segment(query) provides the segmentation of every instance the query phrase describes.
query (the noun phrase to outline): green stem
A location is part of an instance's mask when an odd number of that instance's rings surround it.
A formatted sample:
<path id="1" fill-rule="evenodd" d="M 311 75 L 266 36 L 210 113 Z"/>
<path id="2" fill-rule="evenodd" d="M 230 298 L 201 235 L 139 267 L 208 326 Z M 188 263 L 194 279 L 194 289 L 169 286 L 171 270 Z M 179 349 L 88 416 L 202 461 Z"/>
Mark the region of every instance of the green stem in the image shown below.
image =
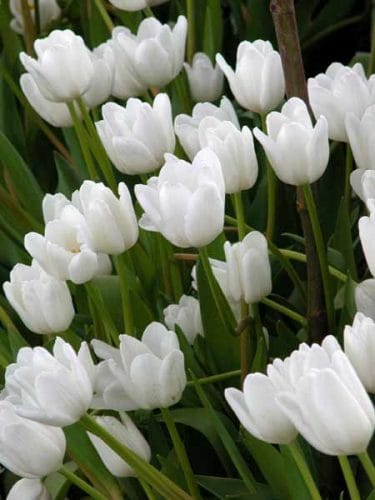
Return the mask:
<path id="1" fill-rule="evenodd" d="M 194 4 L 195 0 L 186 0 L 186 5 L 188 25 L 188 29 L 187 52 L 187 59 L 190 65 L 192 62 L 195 51 L 195 17 Z"/>
<path id="2" fill-rule="evenodd" d="M 349 206 L 351 193 L 350 176 L 352 169 L 353 158 L 350 146 L 347 143 L 346 148 L 345 170 L 344 198 L 345 207 L 346 205 L 348 208 L 348 213 L 349 211 Z"/>
<path id="3" fill-rule="evenodd" d="M 305 317 L 294 311 L 281 304 L 278 303 L 266 297 L 261 300 L 263 304 L 289 317 L 299 323 L 304 327 L 308 326 L 307 325 L 307 321 Z"/>
<path id="4" fill-rule="evenodd" d="M 313 478 L 311 474 L 310 470 L 300 449 L 296 441 L 295 441 L 286 446 L 289 448 L 289 449 L 305 483 L 310 493 L 312 500 L 321 500 L 321 496 Z"/>
<path id="5" fill-rule="evenodd" d="M 171 282 L 171 286 L 173 293 L 174 299 L 177 303 L 184 292 L 182 282 L 180 269 L 177 261 L 175 261 L 173 257 L 174 251 L 172 244 L 163 238 L 162 242 L 163 248 L 166 255 L 166 260 L 169 271 Z"/>
<path id="6" fill-rule="evenodd" d="M 347 457 L 343 455 L 337 457 L 338 458 L 343 474 L 348 490 L 351 500 L 361 500 L 360 494 L 351 468 Z"/>
<path id="7" fill-rule="evenodd" d="M 173 294 L 172 292 L 172 288 L 169 265 L 167 252 L 164 244 L 164 240 L 161 234 L 156 235 L 157 240 L 159 257 L 161 266 L 161 272 L 163 280 L 164 290 L 166 294 L 171 298 Z"/>
<path id="8" fill-rule="evenodd" d="M 195 478 L 194 474 L 189 461 L 185 447 L 178 432 L 174 421 L 170 412 L 169 408 L 161 408 L 161 413 L 164 421 L 166 425 L 174 447 L 177 456 L 184 474 L 188 488 L 191 494 L 194 499 L 199 499 L 201 498 L 198 485 Z"/>
<path id="9" fill-rule="evenodd" d="M 94 308 L 98 311 L 100 319 L 104 327 L 107 337 L 108 341 L 112 340 L 116 346 L 119 342 L 119 334 L 110 314 L 109 313 L 99 289 L 94 286 L 92 282 L 88 282 L 84 284 L 88 296 Z"/>
<path id="10" fill-rule="evenodd" d="M 250 324 L 249 324 L 241 331 L 240 338 L 240 355 L 241 377 L 241 386 L 243 386 L 244 381 L 249 371 L 251 364 L 251 355 L 253 350 L 251 344 L 253 344 L 252 331 Z M 249 315 L 249 305 L 242 300 L 241 301 L 241 321 L 245 321 Z"/>
<path id="11" fill-rule="evenodd" d="M 111 33 L 114 27 L 114 25 L 110 17 L 101 0 L 94 0 L 94 2 L 96 6 L 98 11 L 101 16 L 104 23 L 108 29 L 110 33 Z"/>
<path id="12" fill-rule="evenodd" d="M 166 476 L 150 464 L 145 461 L 129 448 L 121 443 L 110 433 L 88 415 L 84 415 L 80 421 L 86 430 L 94 434 L 100 438 L 114 451 L 131 467 L 135 470 L 139 478 L 146 482 L 156 490 L 165 498 L 177 500 L 192 500 L 193 497 L 190 496 Z"/>
<path id="13" fill-rule="evenodd" d="M 276 197 L 277 179 L 275 174 L 265 154 L 264 159 L 267 171 L 267 187 L 268 191 L 267 196 L 267 222 L 266 235 L 268 240 L 272 242 L 275 228 L 276 204 Z M 266 121 L 266 117 L 265 113 L 260 115 L 261 119 L 262 129 L 264 133 L 267 133 Z"/>
<path id="14" fill-rule="evenodd" d="M 232 198 L 235 209 L 237 223 L 238 233 L 239 239 L 242 240 L 248 232 L 247 229 L 246 222 L 245 224 L 244 209 L 243 202 L 241 192 L 240 192 L 232 194 Z"/>
<path id="15" fill-rule="evenodd" d="M 97 500 L 106 500 L 107 497 L 98 492 L 96 489 L 76 475 L 76 474 L 69 470 L 65 465 L 57 471 L 61 474 L 67 478 L 70 482 L 78 487 L 83 491 L 87 493 L 92 499 Z"/>
<path id="16" fill-rule="evenodd" d="M 154 17 L 154 15 L 152 9 L 148 6 L 146 6 L 143 10 L 143 12 L 146 18 L 147 17 Z"/>
<path id="17" fill-rule="evenodd" d="M 325 245 L 321 228 L 319 221 L 317 210 L 312 191 L 309 184 L 302 186 L 303 192 L 310 218 L 316 246 L 320 267 L 323 286 L 326 306 L 329 331 L 334 331 L 335 320 L 334 315 L 334 309 L 330 286 L 330 278 L 328 268 L 328 263 Z"/>
<path id="18" fill-rule="evenodd" d="M 40 9 L 39 0 L 34 0 L 34 6 L 35 16 L 34 14 L 35 21 L 35 25 L 36 37 L 37 35 L 37 38 L 41 31 L 40 18 Z"/>
<path id="19" fill-rule="evenodd" d="M 156 497 L 153 492 L 150 486 L 144 481 L 139 479 L 139 481 L 143 489 L 148 500 L 156 500 Z"/>
<path id="20" fill-rule="evenodd" d="M 225 380 L 240 376 L 241 374 L 241 370 L 234 370 L 232 371 L 223 373 L 198 379 L 196 381 L 192 380 L 191 380 L 187 382 L 187 386 L 195 386 L 196 383 L 199 383 L 200 385 L 211 384 Z"/>
<path id="21" fill-rule="evenodd" d="M 136 332 L 135 331 L 132 309 L 131 299 L 130 292 L 127 281 L 126 276 L 126 265 L 127 257 L 126 252 L 120 255 L 119 255 L 114 258 L 116 268 L 119 279 L 121 296 L 123 315 L 124 331 L 126 334 L 134 336 Z"/>
<path id="22" fill-rule="evenodd" d="M 365 452 L 357 455 L 370 481 L 373 488 L 375 488 L 375 468 L 373 463 L 367 452 Z"/>

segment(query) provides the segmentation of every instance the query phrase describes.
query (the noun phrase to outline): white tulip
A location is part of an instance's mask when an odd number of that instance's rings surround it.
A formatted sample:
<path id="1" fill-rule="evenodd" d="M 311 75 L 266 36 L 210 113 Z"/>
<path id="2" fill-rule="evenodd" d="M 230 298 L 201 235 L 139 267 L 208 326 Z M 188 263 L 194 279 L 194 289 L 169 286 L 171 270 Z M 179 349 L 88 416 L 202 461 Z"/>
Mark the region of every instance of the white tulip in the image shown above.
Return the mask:
<path id="1" fill-rule="evenodd" d="M 354 294 L 357 311 L 362 313 L 367 316 L 375 320 L 375 279 L 367 279 L 356 286 Z"/>
<path id="2" fill-rule="evenodd" d="M 200 305 L 198 300 L 192 296 L 182 295 L 178 303 L 179 304 L 172 304 L 166 307 L 163 312 L 164 316 L 164 321 L 169 329 L 174 330 L 177 325 L 182 331 L 190 344 L 193 344 L 197 335 L 203 335 L 203 328 L 200 310 Z"/>
<path id="3" fill-rule="evenodd" d="M 160 168 L 164 161 L 164 153 L 173 153 L 175 146 L 175 137 L 173 128 L 171 104 L 167 94 L 158 94 L 154 100 L 153 106 L 134 98 L 128 100 L 126 108 L 114 103 L 107 103 L 102 108 L 103 120 L 96 122 L 97 130 L 106 151 L 115 167 L 122 172 L 130 175 L 147 173 Z"/>
<path id="4" fill-rule="evenodd" d="M 146 440 L 130 418 L 123 412 L 120 413 L 121 423 L 117 418 L 110 416 L 102 416 L 94 417 L 97 423 L 101 426 L 122 444 L 129 448 L 144 460 L 149 462 L 151 458 L 151 450 Z M 95 435 L 88 432 L 88 435 L 98 454 L 109 471 L 116 477 L 134 477 L 138 474 L 101 439 Z"/>
<path id="5" fill-rule="evenodd" d="M 285 86 L 284 75 L 280 56 L 278 52 L 273 49 L 272 45 L 269 41 L 255 40 L 254 42 L 244 41 L 239 44 L 237 51 L 237 58 L 235 71 L 228 65 L 221 54 L 216 54 L 216 60 L 224 73 L 228 81 L 232 92 L 238 103 L 246 109 L 258 113 L 266 113 L 277 107 L 283 99 L 285 91 Z"/>
<path id="6" fill-rule="evenodd" d="M 75 313 L 70 292 L 66 283 L 44 272 L 37 262 L 33 261 L 30 267 L 21 263 L 15 265 L 10 274 L 10 282 L 8 281 L 3 284 L 4 294 L 23 322 L 30 331 L 40 334 L 48 334 L 61 332 L 67 329 L 70 325 L 74 317 Z"/>
<path id="7" fill-rule="evenodd" d="M 365 203 L 366 203 L 372 199 L 375 199 L 375 170 L 367 170 L 359 168 L 353 171 L 350 176 L 350 183 L 352 188 L 359 198 Z"/>
<path id="8" fill-rule="evenodd" d="M 224 178 L 226 193 L 234 193 L 248 189 L 254 185 L 256 181 L 258 173 L 258 164 L 255 152 L 253 137 L 249 128 L 245 125 L 240 131 L 231 121 L 223 121 L 211 116 L 205 118 L 200 122 L 198 130 L 199 141 L 202 148 L 207 147 L 213 151 L 219 158 Z"/>
<path id="9" fill-rule="evenodd" d="M 54 20 L 60 18 L 61 10 L 56 0 L 39 0 L 39 21 L 41 30 L 43 30 Z M 10 11 L 14 17 L 10 23 L 11 28 L 16 32 L 22 34 L 24 33 L 24 24 L 22 12 L 22 0 L 10 0 L 9 5 Z M 35 22 L 35 0 L 28 0 L 28 7 L 33 21 Z"/>
<path id="10" fill-rule="evenodd" d="M 160 171 L 159 176 L 150 178 L 146 185 L 136 185 L 135 193 L 139 203 L 145 211 L 139 222 L 140 226 L 146 230 L 159 232 L 174 245 L 184 248 L 205 246 L 216 238 L 223 229 L 224 221 L 225 189 L 220 163 L 216 155 L 208 149 L 202 149 L 196 156 L 191 164 L 172 155 L 166 155 L 166 162 Z"/>
<path id="11" fill-rule="evenodd" d="M 107 100 L 111 94 L 113 84 L 115 67 L 114 54 L 110 43 L 107 42 L 102 44 L 95 48 L 90 54 L 93 67 L 93 75 L 89 86 L 85 93 L 81 96 L 88 108 L 92 108 L 101 104 Z"/>
<path id="12" fill-rule="evenodd" d="M 119 9 L 127 11 L 136 11 L 144 9 L 147 7 L 152 7 L 164 3 L 169 0 L 109 0 L 110 3 Z"/>
<path id="13" fill-rule="evenodd" d="M 256 128 L 253 132 L 255 136 L 262 145 L 269 161 L 277 176 L 282 182 L 293 185 L 311 184 L 322 176 L 328 164 L 329 156 L 329 148 L 327 120 L 321 115 L 314 127 L 305 104 L 300 98 L 291 98 L 285 103 L 280 112 L 271 112 L 266 118 L 268 135 L 264 134 L 260 129 Z"/>
<path id="14" fill-rule="evenodd" d="M 375 134 L 374 130 L 375 126 L 375 104 L 366 109 L 362 116 L 349 111 L 345 117 L 345 124 L 348 140 L 357 166 L 361 169 L 371 169 L 375 170 Z"/>
<path id="15" fill-rule="evenodd" d="M 22 477 L 32 479 L 41 478 L 56 471 L 62 467 L 65 453 L 66 443 L 64 434 L 62 429 L 39 423 L 22 417 L 16 414 L 13 406 L 9 402 L 1 400 L 0 405 L 0 463 L 15 474 Z M 13 497 L 21 500 L 21 496 Z"/>
<path id="16" fill-rule="evenodd" d="M 223 73 L 218 65 L 213 65 L 208 55 L 202 52 L 194 53 L 194 56 L 191 65 L 184 63 L 184 67 L 187 75 L 192 99 L 196 102 L 209 102 L 217 100 L 222 95 L 224 79 Z"/>
<path id="17" fill-rule="evenodd" d="M 76 423 L 89 407 L 93 396 L 94 366 L 86 342 L 82 343 L 77 355 L 69 344 L 57 336 L 53 349 L 53 355 L 44 348 L 40 347 L 23 347 L 18 351 L 17 362 L 7 366 L 5 376 L 5 399 L 13 404 L 18 415 L 41 423 L 61 427 Z"/>
<path id="18" fill-rule="evenodd" d="M 83 182 L 79 190 L 74 193 L 72 197 L 74 204 L 79 207 L 85 218 L 85 238 L 89 245 L 94 251 L 112 255 L 118 255 L 132 247 L 136 242 L 138 238 L 138 225 L 131 198 L 128 188 L 123 182 L 118 185 L 119 198 L 117 198 L 111 190 L 102 183 L 97 183 L 88 180 Z"/>
<path id="19" fill-rule="evenodd" d="M 24 478 L 19 480 L 13 485 L 6 498 L 6 500 L 51 500 L 51 496 L 41 480 L 36 478 L 32 479 Z"/>
<path id="20" fill-rule="evenodd" d="M 91 54 L 89 50 L 85 45 L 83 40 L 80 36 L 76 35 L 70 30 L 54 30 L 45 38 L 36 40 L 34 44 L 34 49 L 37 55 L 37 59 L 32 58 L 22 51 L 19 58 L 26 70 L 30 73 L 39 89 L 40 93 L 47 99 L 54 102 L 69 102 L 79 97 L 87 91 L 94 75 L 94 67 Z"/>
<path id="21" fill-rule="evenodd" d="M 373 277 L 375 277 L 375 200 L 371 199 L 373 200 L 368 200 L 367 204 L 370 211 L 370 215 L 361 217 L 358 223 L 359 235 L 364 255 L 369 269 Z"/>
<path id="22" fill-rule="evenodd" d="M 163 324 L 153 322 L 145 330 L 140 341 L 128 335 L 120 335 L 120 348 L 116 349 L 95 338 L 92 343 L 96 356 L 105 360 L 98 365 L 96 379 L 96 393 L 91 407 L 128 411 L 140 409 L 151 409 L 170 406 L 176 404 L 181 398 L 186 385 L 186 377 L 184 365 L 184 356 L 179 347 L 177 336 L 173 331 L 168 331 Z"/>
<path id="23" fill-rule="evenodd" d="M 175 132 L 182 146 L 191 161 L 201 148 L 198 131 L 201 121 L 206 117 L 210 116 L 222 121 L 231 121 L 239 130 L 240 127 L 236 113 L 231 103 L 228 98 L 224 96 L 221 100 L 220 106 L 216 106 L 210 103 L 199 103 L 194 106 L 191 116 L 185 114 L 181 114 L 176 117 L 174 122 Z"/>
<path id="24" fill-rule="evenodd" d="M 63 211 L 64 207 L 71 205 L 71 201 L 67 197 L 61 193 L 57 193 L 53 194 L 47 193 L 44 197 L 42 203 L 42 207 L 44 222 L 46 224 L 51 221 L 59 218 Z"/>
<path id="25" fill-rule="evenodd" d="M 370 90 L 363 67 L 360 63 L 356 63 L 352 68 L 335 62 L 328 67 L 325 73 L 322 73 L 313 78 L 308 78 L 308 89 L 310 105 L 317 120 L 322 114 L 326 119 L 328 123 L 328 131 L 330 139 L 338 141 L 348 142 L 347 130 L 345 129 L 346 117 L 349 113 L 353 113 L 360 120 L 368 105 L 369 106 L 375 101 L 371 99 Z"/>

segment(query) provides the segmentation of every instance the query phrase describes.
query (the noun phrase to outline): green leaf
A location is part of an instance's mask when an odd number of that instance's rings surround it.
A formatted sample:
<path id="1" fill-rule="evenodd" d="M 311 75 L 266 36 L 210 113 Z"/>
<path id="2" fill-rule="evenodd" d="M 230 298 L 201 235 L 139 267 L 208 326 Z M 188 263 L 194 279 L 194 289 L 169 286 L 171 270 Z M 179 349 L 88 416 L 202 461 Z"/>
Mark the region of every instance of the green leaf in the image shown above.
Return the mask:
<path id="1" fill-rule="evenodd" d="M 214 61 L 216 53 L 220 52 L 222 44 L 223 28 L 223 19 L 220 0 L 206 0 L 206 8 L 204 25 L 203 30 L 203 51 Z"/>
<path id="2" fill-rule="evenodd" d="M 239 479 L 224 477 L 206 476 L 198 475 L 197 478 L 199 484 L 208 491 L 220 499 L 229 499 L 256 500 L 275 500 L 279 498 L 273 494 L 271 489 L 265 485 L 261 484 L 257 487 L 262 490 L 253 494 L 249 494 L 244 482 Z"/>
<path id="3" fill-rule="evenodd" d="M 61 193 L 68 197 L 70 197 L 73 191 L 79 188 L 84 179 L 84 177 L 68 163 L 66 159 L 58 152 L 54 152 L 54 156 L 58 177 L 58 183 L 55 191 Z"/>
<path id="4" fill-rule="evenodd" d="M 339 251 L 343 257 L 345 262 L 345 270 L 349 270 L 350 274 L 356 279 L 357 275 L 356 263 L 355 262 L 353 250 L 352 230 L 348 210 L 348 206 L 343 197 L 340 203 L 335 231 L 331 245 Z"/>

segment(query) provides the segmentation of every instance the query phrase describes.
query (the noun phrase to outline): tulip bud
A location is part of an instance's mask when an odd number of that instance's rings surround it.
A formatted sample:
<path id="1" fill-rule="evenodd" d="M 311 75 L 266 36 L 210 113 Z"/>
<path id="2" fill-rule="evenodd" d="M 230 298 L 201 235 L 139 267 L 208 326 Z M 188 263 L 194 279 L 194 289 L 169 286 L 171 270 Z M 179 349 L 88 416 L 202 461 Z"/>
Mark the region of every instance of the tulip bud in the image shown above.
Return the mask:
<path id="1" fill-rule="evenodd" d="M 356 286 L 354 294 L 357 311 L 362 313 L 366 316 L 371 317 L 375 322 L 375 279 L 367 279 Z"/>
<path id="2" fill-rule="evenodd" d="M 39 23 L 42 31 L 54 20 L 60 17 L 61 10 L 56 0 L 39 0 L 38 9 L 39 7 Z M 24 23 L 22 11 L 22 0 L 10 0 L 9 7 L 11 12 L 14 17 L 10 23 L 11 28 L 16 32 L 20 34 L 24 34 Z M 28 0 L 28 7 L 33 21 L 35 22 L 35 0 Z"/>
<path id="3" fill-rule="evenodd" d="M 200 310 L 200 305 L 198 300 L 192 296 L 182 295 L 178 304 L 172 304 L 165 308 L 163 312 L 164 316 L 164 321 L 169 329 L 174 330 L 176 325 L 181 329 L 189 343 L 193 344 L 197 335 L 203 335 L 203 328 Z"/>
<path id="4" fill-rule="evenodd" d="M 169 0 L 109 0 L 110 3 L 119 9 L 127 11 L 136 11 L 144 9 L 147 7 L 152 7 L 164 3 Z"/>
<path id="5" fill-rule="evenodd" d="M 358 223 L 359 235 L 362 247 L 366 260 L 368 267 L 373 277 L 375 277 L 375 200 L 369 200 L 368 205 L 369 210 L 370 208 L 370 215 L 361 217 Z"/>
<path id="6" fill-rule="evenodd" d="M 146 185 L 135 185 L 135 193 L 139 203 L 145 211 L 138 224 L 145 230 L 159 232 L 174 245 L 184 248 L 191 247 L 202 247 L 213 241 L 223 231 L 225 198 L 224 181 L 219 160 L 213 152 L 206 148 L 198 153 L 191 164 L 172 155 L 166 155 L 166 162 L 160 171 L 159 176 L 150 178 Z"/>
<path id="7" fill-rule="evenodd" d="M 267 117 L 267 135 L 257 128 L 253 132 L 255 136 L 262 145 L 269 161 L 279 179 L 285 183 L 298 186 L 315 182 L 322 176 L 327 166 L 329 158 L 329 148 L 327 120 L 321 115 L 313 127 L 305 102 L 298 98 L 291 98 L 282 107 L 281 112 L 271 112 Z"/>
<path id="8" fill-rule="evenodd" d="M 351 112 L 346 113 L 345 120 L 345 126 L 348 139 L 357 166 L 361 169 L 375 169 L 375 160 L 374 156 L 375 152 L 374 146 L 375 136 L 374 127 L 375 129 L 375 105 L 369 107 L 365 110 L 364 114 L 359 116 Z"/>
<path id="9" fill-rule="evenodd" d="M 348 67 L 336 62 L 331 64 L 327 69 L 325 73 L 321 73 L 314 78 L 308 78 L 308 91 L 310 104 L 317 121 L 322 114 L 328 122 L 328 133 L 330 139 L 338 141 L 348 142 L 348 137 L 345 128 L 346 117 L 348 113 L 353 113 L 359 120 L 368 106 L 374 102 L 371 99 L 370 91 L 363 67 L 360 63 L 356 63 L 352 68 Z"/>
<path id="10" fill-rule="evenodd" d="M 19 480 L 13 485 L 6 498 L 6 500 L 51 500 L 51 496 L 46 488 L 40 479 L 32 479 L 24 478 Z"/>
<path id="11" fill-rule="evenodd" d="M 138 236 L 138 225 L 129 191 L 126 185 L 123 183 L 118 184 L 119 198 L 118 200 L 111 190 L 102 183 L 97 183 L 88 180 L 83 182 L 79 190 L 74 193 L 72 197 L 74 204 L 80 208 L 84 216 L 86 223 L 85 227 L 86 237 L 90 247 L 96 252 L 100 252 L 112 255 L 118 255 L 132 247 L 136 243 Z"/>
<path id="12" fill-rule="evenodd" d="M 94 68 L 91 55 L 89 50 L 85 45 L 83 40 L 80 36 L 76 35 L 70 30 L 54 30 L 45 38 L 36 40 L 34 44 L 34 48 L 38 58 L 36 60 L 29 56 L 25 53 L 21 51 L 20 58 L 23 65 L 32 77 L 44 98 L 54 102 L 69 102 L 81 96 L 90 86 L 94 73 Z"/>
<path id="13" fill-rule="evenodd" d="M 93 395 L 94 367 L 86 342 L 82 343 L 77 355 L 69 344 L 57 336 L 53 349 L 53 356 L 45 348 L 39 347 L 31 348 L 27 347 L 21 348 L 18 352 L 16 363 L 9 364 L 5 374 L 5 399 L 13 404 L 18 415 L 46 424 L 61 427 L 76 423 L 89 407 Z"/>
<path id="14" fill-rule="evenodd" d="M 199 52 L 193 56 L 192 65 L 184 63 L 185 70 L 187 75 L 192 99 L 196 102 L 209 102 L 214 101 L 221 96 L 223 89 L 223 73 L 218 65 L 213 65 L 209 57 L 205 53 Z"/>
<path id="15" fill-rule="evenodd" d="M 120 412 L 121 423 L 116 417 L 108 416 L 94 417 L 97 423 L 104 428 L 115 437 L 117 441 L 129 448 L 144 460 L 149 462 L 151 458 L 151 450 L 147 442 L 130 418 L 124 413 Z M 101 439 L 94 434 L 88 433 L 90 439 L 103 462 L 109 471 L 116 477 L 134 477 L 138 474 Z"/>
<path id="16" fill-rule="evenodd" d="M 247 190 L 255 184 L 258 173 L 258 164 L 255 152 L 253 137 L 249 128 L 245 126 L 239 131 L 231 121 L 221 121 L 214 117 L 210 116 L 203 119 L 200 123 L 198 130 L 199 139 L 201 148 L 207 147 L 215 153 L 220 161 L 224 179 L 226 193 L 235 193 L 243 190 Z"/>
<path id="17" fill-rule="evenodd" d="M 372 319 L 359 312 L 354 316 L 353 326 L 346 325 L 344 329 L 344 346 L 345 352 L 351 362 L 359 377 L 368 392 L 375 393 L 375 367 L 373 362 L 375 354 L 375 324 Z"/>
<path id="18" fill-rule="evenodd" d="M 66 283 L 44 272 L 37 262 L 33 261 L 31 266 L 20 264 L 16 264 L 10 274 L 10 281 L 4 283 L 3 287 L 5 295 L 12 306 L 20 317 L 23 322 L 30 331 L 40 334 L 48 334 L 61 332 L 67 329 L 70 325 L 74 317 L 75 313 L 70 292 Z"/>
<path id="19" fill-rule="evenodd" d="M 0 403 L 0 463 L 15 474 L 22 477 L 32 479 L 41 478 L 56 471 L 62 467 L 65 453 L 66 443 L 63 431 L 59 428 L 53 427 L 39 423 L 17 415 L 12 405 L 9 402 L 1 400 Z M 16 499 L 20 500 L 21 496 Z"/>
<path id="20" fill-rule="evenodd" d="M 184 356 L 179 347 L 177 336 L 173 331 L 168 331 L 161 323 L 153 322 L 144 331 L 141 341 L 127 335 L 120 335 L 120 348 L 116 349 L 96 339 L 91 342 L 97 356 L 105 360 L 98 365 L 96 379 L 96 394 L 93 401 L 92 407 L 128 411 L 140 409 L 151 409 L 170 406 L 176 404 L 181 398 L 186 385 L 186 377 L 184 365 Z"/>
<path id="21" fill-rule="evenodd" d="M 285 89 L 284 75 L 280 56 L 278 52 L 273 49 L 272 45 L 269 41 L 257 40 L 253 42 L 244 41 L 239 44 L 237 51 L 237 59 L 235 71 L 228 65 L 221 54 L 216 54 L 216 61 L 224 73 L 228 81 L 232 92 L 238 103 L 246 109 L 258 113 L 266 113 L 278 106 L 284 97 Z"/>
<path id="22" fill-rule="evenodd" d="M 160 168 L 164 161 L 164 153 L 173 152 L 175 147 L 175 137 L 173 128 L 171 104 L 167 94 L 158 94 L 154 100 L 153 106 L 133 98 L 129 99 L 125 108 L 115 103 L 107 103 L 102 107 L 103 119 L 96 123 L 97 130 L 108 155 L 116 168 L 122 172 L 130 175 L 147 173 Z"/>
<path id="23" fill-rule="evenodd" d="M 236 113 L 231 103 L 228 98 L 224 96 L 221 100 L 220 106 L 216 106 L 210 103 L 199 103 L 194 106 L 191 116 L 184 114 L 178 115 L 175 119 L 175 132 L 181 144 L 190 160 L 193 160 L 194 156 L 198 153 L 201 148 L 198 131 L 201 121 L 206 117 L 210 116 L 222 121 L 231 121 L 239 130 L 240 127 Z"/>
<path id="24" fill-rule="evenodd" d="M 224 245 L 224 249 L 227 265 L 227 276 L 229 293 L 234 301 L 244 300 L 247 304 L 257 303 L 264 297 L 270 294 L 272 289 L 271 270 L 268 255 L 267 239 L 259 231 L 254 231 L 249 234 L 240 242 L 233 244 L 227 241 Z"/>

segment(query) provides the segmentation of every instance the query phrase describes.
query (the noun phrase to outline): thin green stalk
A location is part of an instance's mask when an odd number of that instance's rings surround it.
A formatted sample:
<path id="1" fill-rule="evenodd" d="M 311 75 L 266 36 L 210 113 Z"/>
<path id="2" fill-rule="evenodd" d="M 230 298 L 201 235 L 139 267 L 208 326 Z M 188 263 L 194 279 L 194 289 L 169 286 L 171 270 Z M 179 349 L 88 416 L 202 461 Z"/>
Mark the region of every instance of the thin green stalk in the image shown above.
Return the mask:
<path id="1" fill-rule="evenodd" d="M 101 16 L 104 23 L 108 29 L 110 33 L 111 33 L 114 27 L 114 25 L 110 17 L 101 0 L 94 0 L 94 2 L 96 6 L 98 11 Z"/>
<path id="2" fill-rule="evenodd" d="M 161 413 L 164 421 L 166 425 L 174 447 L 177 457 L 179 461 L 185 477 L 188 488 L 191 494 L 194 499 L 201 499 L 199 488 L 197 483 L 189 460 L 187 454 L 185 447 L 181 439 L 174 421 L 171 415 L 169 408 L 161 408 Z"/>
<path id="3" fill-rule="evenodd" d="M 146 6 L 143 10 L 143 12 L 146 18 L 147 17 L 154 17 L 154 15 L 152 9 L 148 6 Z"/>
<path id="4" fill-rule="evenodd" d="M 256 339 L 252 338 L 252 329 L 250 323 L 241 331 L 240 338 L 240 356 L 241 378 L 241 386 L 242 386 L 251 366 L 252 351 L 255 349 L 251 349 L 254 340 Z M 241 321 L 245 321 L 249 315 L 249 305 L 242 300 L 241 301 Z"/>
<path id="5" fill-rule="evenodd" d="M 153 466 L 145 461 L 129 448 L 121 443 L 110 433 L 88 415 L 84 415 L 80 421 L 86 430 L 94 434 L 100 438 L 114 451 L 131 467 L 135 470 L 139 478 L 145 481 L 157 491 L 165 498 L 177 500 L 192 500 L 192 497 L 183 490 L 171 480 Z"/>
<path id="6" fill-rule="evenodd" d="M 241 374 L 241 370 L 234 370 L 232 371 L 223 373 L 198 379 L 196 380 L 197 381 L 191 380 L 187 382 L 187 386 L 195 386 L 196 382 L 200 385 L 211 384 L 229 379 L 236 377 L 239 377 Z"/>
<path id="7" fill-rule="evenodd" d="M 325 245 L 314 198 L 310 185 L 304 185 L 302 188 L 310 218 L 315 241 L 316 248 L 320 265 L 321 274 L 324 292 L 328 323 L 330 331 L 334 331 L 335 322 L 334 313 L 333 299 L 331 294 L 330 279 L 328 267 L 328 263 Z"/>
<path id="8" fill-rule="evenodd" d="M 106 496 L 100 493 L 93 487 L 70 470 L 65 466 L 64 466 L 57 471 L 67 478 L 70 482 L 78 487 L 83 491 L 87 493 L 92 499 L 97 500 L 106 500 L 107 498 Z"/>
<path id="9" fill-rule="evenodd" d="M 119 334 L 111 316 L 108 311 L 102 296 L 99 290 L 94 286 L 92 282 L 88 282 L 84 285 L 88 296 L 92 304 L 95 309 L 99 314 L 100 319 L 104 327 L 108 340 L 112 339 L 113 343 L 118 346 L 119 340 Z"/>
<path id="10" fill-rule="evenodd" d="M 130 293 L 129 287 L 127 282 L 125 269 L 127 261 L 127 252 L 119 255 L 114 258 L 116 268 L 119 278 L 121 297 L 123 315 L 124 331 L 126 334 L 134 336 L 136 332 L 135 331 L 132 308 Z"/>
<path id="11" fill-rule="evenodd" d="M 299 323 L 304 327 L 307 327 L 307 321 L 305 317 L 294 311 L 281 304 L 278 303 L 266 297 L 261 300 L 263 304 L 289 317 Z"/>
<path id="12" fill-rule="evenodd" d="M 186 0 L 186 5 L 188 25 L 187 51 L 187 59 L 190 65 L 191 64 L 195 51 L 195 8 L 194 10 L 195 4 L 195 0 Z"/>
<path id="13" fill-rule="evenodd" d="M 163 280 L 164 292 L 170 297 L 172 297 L 172 287 L 169 267 L 168 256 L 165 250 L 164 241 L 162 235 L 158 233 L 156 236 L 157 240 L 159 257 L 161 266 L 161 272 Z"/>
<path id="14" fill-rule="evenodd" d="M 348 489 L 349 495 L 351 500 L 361 500 L 360 494 L 350 465 L 349 461 L 347 457 L 343 455 L 337 457 L 338 458 L 343 474 Z"/>
<path id="15" fill-rule="evenodd" d="M 251 306 L 253 319 L 254 319 L 255 330 L 257 338 L 258 339 L 262 338 L 263 336 L 263 327 L 258 303 L 253 303 Z"/>
<path id="16" fill-rule="evenodd" d="M 373 488 L 375 488 L 375 468 L 373 463 L 367 452 L 365 452 L 361 454 L 358 454 L 358 457 L 370 481 Z"/>
<path id="17" fill-rule="evenodd" d="M 35 20 L 35 24 L 36 36 L 38 36 L 39 35 L 41 31 L 40 16 L 40 9 L 39 0 L 34 0 Z"/>
<path id="18" fill-rule="evenodd" d="M 156 497 L 153 492 L 151 487 L 144 481 L 140 479 L 139 480 L 139 481 L 143 489 L 148 500 L 157 500 Z"/>
<path id="19" fill-rule="evenodd" d="M 244 238 L 248 231 L 247 232 L 247 227 L 245 222 L 243 202 L 241 192 L 240 192 L 232 194 L 232 198 L 235 209 L 237 223 L 238 233 L 239 239 L 241 240 Z"/>
<path id="20" fill-rule="evenodd" d="M 276 197 L 277 179 L 275 174 L 265 154 L 264 157 L 264 161 L 266 166 L 267 172 L 267 222 L 266 233 L 268 241 L 272 241 L 273 239 L 275 227 L 276 205 Z M 264 133 L 267 133 L 266 120 L 266 115 L 261 113 L 260 117 L 261 119 L 262 129 Z"/>
<path id="21" fill-rule="evenodd" d="M 351 194 L 350 175 L 352 170 L 353 164 L 353 158 L 350 146 L 351 145 L 347 144 L 346 147 L 345 169 L 344 200 L 345 206 L 347 206 L 349 211 L 350 198 Z"/>
<path id="22" fill-rule="evenodd" d="M 322 500 L 319 491 L 311 474 L 310 470 L 300 449 L 296 441 L 286 445 L 290 451 L 302 477 L 310 493 L 312 500 Z"/>
<path id="23" fill-rule="evenodd" d="M 24 29 L 24 37 L 26 48 L 27 54 L 32 55 L 33 53 L 33 47 L 34 41 L 36 37 L 36 32 L 34 22 L 31 14 L 29 5 L 28 0 L 21 0 L 21 12 L 23 21 Z"/>

